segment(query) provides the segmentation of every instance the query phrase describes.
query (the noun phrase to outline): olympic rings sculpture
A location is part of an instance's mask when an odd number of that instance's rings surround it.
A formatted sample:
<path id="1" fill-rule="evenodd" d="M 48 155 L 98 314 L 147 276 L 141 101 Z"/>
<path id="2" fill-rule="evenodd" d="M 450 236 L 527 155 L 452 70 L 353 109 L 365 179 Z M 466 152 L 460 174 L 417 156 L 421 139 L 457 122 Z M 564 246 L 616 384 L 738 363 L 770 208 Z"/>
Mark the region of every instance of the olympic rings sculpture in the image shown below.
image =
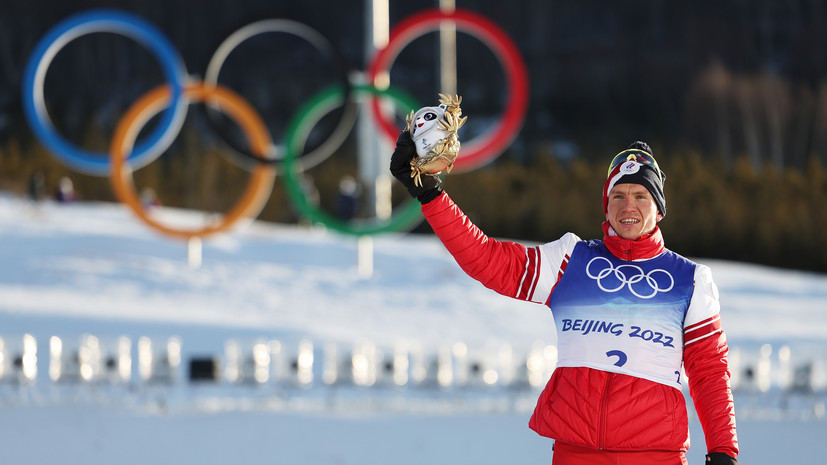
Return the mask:
<path id="1" fill-rule="evenodd" d="M 525 65 L 515 45 L 501 29 L 480 15 L 459 9 L 451 14 L 432 9 L 410 17 L 391 30 L 389 44 L 376 52 L 370 60 L 367 85 L 353 85 L 342 55 L 330 40 L 307 24 L 285 19 L 263 20 L 248 24 L 228 36 L 218 48 L 209 62 L 203 82 L 190 79 L 183 60 L 171 43 L 155 26 L 132 14 L 116 10 L 98 9 L 76 14 L 56 25 L 35 46 L 25 69 L 22 89 L 24 114 L 37 139 L 64 164 L 83 173 L 109 177 L 116 197 L 150 227 L 164 234 L 185 238 L 198 237 L 226 230 L 242 218 L 257 216 L 272 190 L 275 173 L 283 171 L 289 200 L 304 216 L 342 232 L 357 235 L 367 235 L 408 228 L 420 220 L 418 204 L 412 200 L 396 208 L 389 220 L 343 222 L 326 213 L 308 201 L 299 185 L 298 173 L 318 164 L 334 153 L 351 131 L 356 118 L 355 96 L 371 98 L 371 115 L 384 137 L 393 142 L 401 129 L 388 116 L 379 111 L 379 99 L 391 99 L 400 115 L 419 107 L 413 99 L 394 88 L 377 89 L 377 76 L 390 71 L 399 53 L 416 38 L 437 29 L 442 22 L 451 21 L 461 30 L 479 39 L 493 51 L 504 68 L 508 86 L 507 107 L 490 135 L 466 142 L 455 166 L 464 171 L 476 168 L 496 157 L 513 140 L 524 119 L 528 98 L 528 79 Z M 147 48 L 159 62 L 166 83 L 150 91 L 136 101 L 118 123 L 108 153 L 97 153 L 77 147 L 59 134 L 48 114 L 44 89 L 46 73 L 57 53 L 70 42 L 84 35 L 98 32 L 114 33 L 130 38 Z M 218 222 L 197 229 L 180 229 L 163 224 L 148 214 L 140 203 L 131 177 L 132 171 L 151 163 L 167 150 L 182 128 L 190 101 L 205 102 L 209 123 L 235 152 L 246 158 L 244 168 L 252 172 L 247 188 L 239 201 Z M 299 37 L 333 60 L 339 84 L 318 92 L 289 120 L 283 142 L 276 144 L 256 110 L 240 96 L 218 83 L 221 69 L 231 51 L 250 38 L 266 32 L 281 32 Z M 302 153 L 310 131 L 324 116 L 340 105 L 343 109 L 333 131 L 324 143 L 307 153 Z M 217 112 L 224 113 L 237 123 L 249 144 L 249 149 L 234 143 L 214 120 Z M 141 129 L 154 115 L 161 116 L 156 127 L 140 140 L 136 140 Z"/>

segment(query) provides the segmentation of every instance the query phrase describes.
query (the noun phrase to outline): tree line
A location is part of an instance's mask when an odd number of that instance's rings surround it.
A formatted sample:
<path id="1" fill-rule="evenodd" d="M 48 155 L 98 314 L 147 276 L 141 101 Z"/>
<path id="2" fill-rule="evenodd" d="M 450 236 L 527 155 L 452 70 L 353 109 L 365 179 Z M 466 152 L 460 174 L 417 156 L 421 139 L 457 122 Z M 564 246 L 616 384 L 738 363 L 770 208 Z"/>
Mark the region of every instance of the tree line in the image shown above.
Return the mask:
<path id="1" fill-rule="evenodd" d="M 821 162 L 811 157 L 805 170 L 779 169 L 769 162 L 757 169 L 746 155 L 729 162 L 691 150 L 662 153 L 655 150 L 661 167 L 667 174 L 665 190 L 669 212 L 660 224 L 669 247 L 687 256 L 726 259 L 790 268 L 827 272 L 827 248 L 822 246 L 827 238 L 827 171 Z M 585 238 L 600 237 L 603 218 L 601 193 L 610 154 L 599 162 L 579 158 L 563 164 L 552 156 L 539 156 L 528 166 L 505 156 L 473 172 L 447 174 L 443 185 L 468 216 L 491 236 L 541 242 L 553 241 L 569 231 Z M 195 130 L 185 131 L 183 146 L 174 156 L 165 156 L 134 173 L 137 189 L 148 187 L 154 190 L 163 204 L 220 213 L 230 208 L 239 197 L 250 174 L 230 160 L 224 147 L 202 148 Z M 54 193 L 62 176 L 73 178 L 79 199 L 115 201 L 108 179 L 73 173 L 37 144 L 24 147 L 14 140 L 0 147 L 0 161 L 3 167 L 0 188 L 24 194 L 35 172 L 45 174 L 46 196 Z M 358 179 L 356 156 L 351 143 L 342 151 L 304 174 L 320 208 L 334 215 L 340 180 L 347 176 Z M 287 224 L 304 221 L 300 212 L 293 208 L 283 188 L 283 179 L 279 176 L 259 219 Z M 406 193 L 395 185 L 394 204 L 407 200 Z M 360 217 L 372 216 L 363 196 L 359 205 Z M 430 232 L 426 223 L 422 223 L 413 232 Z"/>

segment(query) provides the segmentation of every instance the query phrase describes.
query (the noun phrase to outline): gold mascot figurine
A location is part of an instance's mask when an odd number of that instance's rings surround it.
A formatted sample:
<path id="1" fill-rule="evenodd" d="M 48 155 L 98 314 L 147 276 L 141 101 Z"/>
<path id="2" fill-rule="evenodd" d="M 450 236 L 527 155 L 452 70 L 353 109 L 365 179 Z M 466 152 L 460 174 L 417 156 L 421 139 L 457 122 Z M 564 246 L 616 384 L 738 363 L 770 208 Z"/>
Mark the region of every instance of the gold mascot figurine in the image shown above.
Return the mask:
<path id="1" fill-rule="evenodd" d="M 468 117 L 462 117 L 460 106 L 462 98 L 458 96 L 451 97 L 440 93 L 440 106 L 424 107 L 415 112 L 411 111 L 407 118 L 407 128 L 415 144 L 418 156 L 411 160 L 411 177 L 415 178 L 415 184 L 421 186 L 421 175 L 428 175 L 437 174 L 443 171 L 450 172 L 461 148 L 457 133 Z"/>

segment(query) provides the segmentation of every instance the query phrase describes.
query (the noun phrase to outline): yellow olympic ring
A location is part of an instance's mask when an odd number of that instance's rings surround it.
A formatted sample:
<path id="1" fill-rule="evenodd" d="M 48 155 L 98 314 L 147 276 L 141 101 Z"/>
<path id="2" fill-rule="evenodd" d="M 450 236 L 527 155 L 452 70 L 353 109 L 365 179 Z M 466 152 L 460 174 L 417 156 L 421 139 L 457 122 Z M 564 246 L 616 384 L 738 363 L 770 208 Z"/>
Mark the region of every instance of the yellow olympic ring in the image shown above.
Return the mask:
<path id="1" fill-rule="evenodd" d="M 125 161 L 133 148 L 138 134 L 149 120 L 171 104 L 171 89 L 169 85 L 162 85 L 148 92 L 132 105 L 116 127 L 110 149 L 110 180 L 116 197 L 125 204 L 142 220 L 152 228 L 164 234 L 179 238 L 201 237 L 226 230 L 243 217 L 253 218 L 261 211 L 272 189 L 276 170 L 265 164 L 258 164 L 252 172 L 247 188 L 238 202 L 217 221 L 201 228 L 185 229 L 168 226 L 151 217 L 142 204 L 135 188 L 131 166 Z M 251 151 L 263 159 L 272 143 L 267 128 L 253 107 L 237 94 L 221 85 L 206 85 L 200 82 L 187 84 L 183 96 L 191 101 L 203 102 L 220 110 L 236 121 L 251 144 Z"/>

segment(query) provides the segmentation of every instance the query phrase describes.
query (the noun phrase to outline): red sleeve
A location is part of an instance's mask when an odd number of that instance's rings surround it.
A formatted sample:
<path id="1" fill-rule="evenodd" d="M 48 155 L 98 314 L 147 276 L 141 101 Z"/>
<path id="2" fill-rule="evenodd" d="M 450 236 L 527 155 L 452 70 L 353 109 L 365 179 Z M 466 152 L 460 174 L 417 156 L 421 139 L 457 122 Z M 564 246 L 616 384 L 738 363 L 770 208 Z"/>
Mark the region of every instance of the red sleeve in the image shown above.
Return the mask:
<path id="1" fill-rule="evenodd" d="M 728 348 L 725 335 L 721 329 L 719 315 L 715 321 L 705 322 L 686 328 L 687 337 L 694 337 L 694 340 L 686 339 L 690 343 L 685 345 L 684 354 L 684 367 L 689 380 L 689 390 L 704 433 L 708 452 L 721 452 L 736 458 L 739 450 L 736 431 L 733 396 L 730 385 L 730 375 L 727 362 Z M 699 332 L 707 332 L 707 337 L 699 337 Z"/>
<path id="2" fill-rule="evenodd" d="M 526 279 L 527 270 L 532 271 L 537 269 L 540 257 L 536 248 L 529 249 L 518 243 L 498 240 L 490 238 L 474 225 L 444 191 L 434 200 L 422 206 L 422 211 L 429 224 L 462 269 L 470 276 L 479 281 L 486 287 L 506 296 L 528 300 L 526 289 L 531 285 L 532 279 Z"/>

